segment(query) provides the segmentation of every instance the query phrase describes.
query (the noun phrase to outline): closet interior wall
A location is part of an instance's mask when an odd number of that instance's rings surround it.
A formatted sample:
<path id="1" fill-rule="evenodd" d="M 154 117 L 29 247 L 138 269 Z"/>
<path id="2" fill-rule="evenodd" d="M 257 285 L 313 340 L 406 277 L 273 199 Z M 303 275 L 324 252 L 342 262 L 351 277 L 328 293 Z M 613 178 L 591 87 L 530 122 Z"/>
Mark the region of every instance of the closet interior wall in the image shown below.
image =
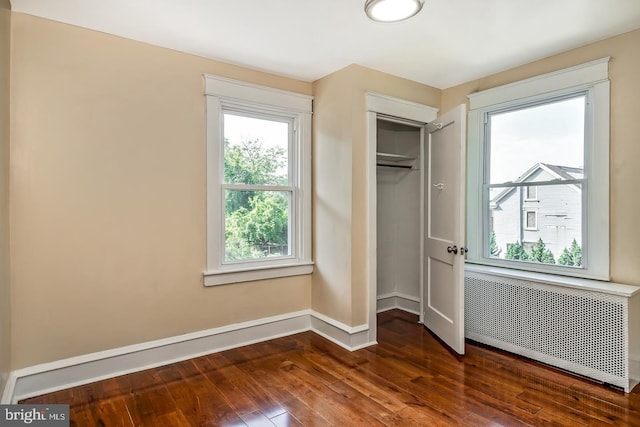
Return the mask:
<path id="1" fill-rule="evenodd" d="M 377 123 L 377 293 L 379 310 L 382 300 L 392 299 L 396 301 L 395 305 L 409 311 L 419 310 L 420 294 L 420 279 L 421 199 L 420 195 L 421 187 L 421 128 L 414 126 L 387 121 L 379 118 Z M 385 309 L 393 307 L 386 304 Z"/>

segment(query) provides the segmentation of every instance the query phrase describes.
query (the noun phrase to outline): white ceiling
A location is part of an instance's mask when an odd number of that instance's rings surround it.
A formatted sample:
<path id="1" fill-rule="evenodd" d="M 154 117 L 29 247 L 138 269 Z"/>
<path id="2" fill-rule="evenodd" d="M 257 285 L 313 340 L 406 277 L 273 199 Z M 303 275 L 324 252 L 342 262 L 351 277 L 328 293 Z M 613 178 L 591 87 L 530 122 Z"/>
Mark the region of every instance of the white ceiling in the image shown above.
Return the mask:
<path id="1" fill-rule="evenodd" d="M 100 31 L 226 62 L 311 82 L 354 63 L 423 83 L 442 89 L 631 30 L 640 28 L 640 0 L 426 0 L 422 13 L 402 23 L 385 24 L 369 21 L 363 11 L 364 0 L 39 0 L 11 0 L 13 10 Z"/>

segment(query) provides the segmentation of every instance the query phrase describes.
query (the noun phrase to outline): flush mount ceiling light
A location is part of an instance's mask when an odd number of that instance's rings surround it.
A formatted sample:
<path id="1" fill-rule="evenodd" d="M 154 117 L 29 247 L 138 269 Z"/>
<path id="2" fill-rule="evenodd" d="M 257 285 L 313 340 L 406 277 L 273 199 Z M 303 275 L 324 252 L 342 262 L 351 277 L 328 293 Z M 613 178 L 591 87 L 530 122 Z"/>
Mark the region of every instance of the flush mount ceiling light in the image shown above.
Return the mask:
<path id="1" fill-rule="evenodd" d="M 424 3 L 424 0 L 367 0 L 365 4 L 365 12 L 370 19 L 380 22 L 398 22 L 409 18 L 417 14 L 421 9 Z"/>

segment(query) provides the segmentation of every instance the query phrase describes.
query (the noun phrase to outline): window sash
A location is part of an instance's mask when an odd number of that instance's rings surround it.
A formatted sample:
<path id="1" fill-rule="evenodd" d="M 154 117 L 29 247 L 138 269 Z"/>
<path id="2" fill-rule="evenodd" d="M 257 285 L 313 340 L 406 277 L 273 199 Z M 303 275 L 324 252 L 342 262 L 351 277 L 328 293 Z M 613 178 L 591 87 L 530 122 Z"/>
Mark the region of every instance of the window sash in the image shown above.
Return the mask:
<path id="1" fill-rule="evenodd" d="M 495 115 L 526 110 L 528 108 L 545 106 L 573 98 L 584 97 L 585 106 L 583 152 L 586 158 L 589 142 L 588 129 L 590 117 L 586 108 L 589 103 L 589 89 L 580 89 L 559 94 L 548 95 L 518 101 L 505 106 L 498 106 L 494 108 L 488 108 L 484 113 L 484 140 L 482 146 L 483 158 L 482 171 L 483 169 L 482 200 L 483 207 L 481 211 L 483 215 L 482 221 L 483 225 L 481 244 L 483 259 L 493 259 L 490 248 L 491 190 L 505 188 L 523 188 L 523 201 L 537 201 L 539 187 L 555 185 L 577 185 L 585 190 L 587 178 L 573 179 L 555 179 L 540 181 L 502 182 L 490 183 L 491 168 L 497 166 L 491 164 L 491 118 Z M 580 221 L 582 249 L 584 262 L 581 268 L 586 270 L 589 249 L 587 245 L 587 196 L 586 191 L 581 191 L 581 206 L 582 216 Z M 529 228 L 527 214 L 532 210 L 522 207 L 522 229 L 529 231 L 538 231 L 538 213 L 536 212 L 535 225 Z M 527 199 L 527 190 L 533 183 L 536 188 L 535 199 Z M 515 260 L 500 259 L 506 265 L 519 261 Z M 586 174 L 587 160 L 583 159 L 584 168 Z M 561 269 L 569 267 L 553 265 Z M 529 268 L 536 270 L 536 266 Z"/>
<path id="2" fill-rule="evenodd" d="M 221 109 L 220 118 L 222 138 L 221 157 L 223 163 L 225 154 L 224 149 L 224 140 L 225 136 L 224 121 L 225 114 L 227 114 L 256 119 L 284 123 L 288 124 L 287 147 L 287 177 L 288 185 L 295 185 L 295 179 L 298 165 L 296 161 L 297 157 L 296 143 L 297 131 L 297 118 L 293 115 L 275 111 L 267 111 L 263 108 L 253 107 L 247 105 L 241 106 L 236 104 L 228 105 L 224 104 Z M 219 183 L 226 184 L 244 184 L 242 183 L 227 183 L 224 176 L 224 163 L 221 169 L 222 176 Z"/>
<path id="3" fill-rule="evenodd" d="M 262 106 L 240 105 L 235 102 L 230 106 L 223 103 L 220 113 L 222 143 L 220 148 L 222 165 L 220 171 L 221 175 L 220 180 L 220 234 L 222 238 L 218 264 L 223 268 L 250 268 L 254 266 L 287 262 L 298 259 L 299 255 L 298 247 L 299 235 L 297 216 L 299 202 L 297 197 L 298 193 L 296 186 L 298 167 L 297 146 L 299 142 L 296 138 L 297 134 L 297 117 L 289 112 L 281 112 L 263 108 Z M 263 191 L 286 192 L 290 193 L 289 202 L 288 225 L 288 238 L 289 254 L 275 257 L 268 257 L 246 258 L 235 260 L 228 260 L 226 256 L 226 220 L 225 197 L 227 190 L 244 191 Z M 224 176 L 224 140 L 225 136 L 224 125 L 224 114 L 230 114 L 245 117 L 284 123 L 288 123 L 287 160 L 287 177 L 288 185 L 255 184 L 235 183 L 226 183 Z"/>
<path id="4" fill-rule="evenodd" d="M 240 106 L 234 104 L 231 108 L 223 105 L 221 112 L 222 134 L 221 157 L 223 160 L 225 155 L 224 137 L 225 139 L 224 120 L 225 113 L 239 116 L 288 124 L 287 141 L 287 177 L 288 185 L 229 183 L 225 183 L 224 170 L 224 163 L 220 171 L 220 194 L 221 198 L 220 209 L 220 224 L 222 237 L 219 263 L 221 267 L 245 267 L 250 268 L 255 265 L 279 263 L 285 260 L 289 262 L 297 258 L 297 237 L 300 232 L 297 227 L 296 217 L 298 202 L 297 197 L 298 193 L 295 187 L 297 166 L 296 128 L 296 118 L 289 114 L 266 111 L 262 108 L 248 105 Z M 225 199 L 227 191 L 261 191 L 284 192 L 289 193 L 288 232 L 288 240 L 289 254 L 275 257 L 267 257 L 245 258 L 233 260 L 227 259 L 226 230 L 227 225 Z"/>
<path id="5" fill-rule="evenodd" d="M 259 186 L 257 185 L 249 186 L 234 184 L 225 184 L 221 193 L 223 199 L 221 202 L 223 213 L 221 236 L 223 237 L 220 265 L 227 265 L 232 266 L 237 265 L 258 263 L 271 263 L 275 261 L 284 260 L 290 261 L 296 258 L 297 251 L 296 226 L 296 214 L 297 212 L 295 200 L 296 189 L 294 187 L 272 186 Z M 227 190 L 234 191 L 257 191 L 286 193 L 289 195 L 288 200 L 288 205 L 287 230 L 288 234 L 287 238 L 288 254 L 274 257 L 266 257 L 244 258 L 232 260 L 226 258 L 226 253 L 227 249 L 226 240 L 226 229 L 227 223 L 225 206 Z"/>

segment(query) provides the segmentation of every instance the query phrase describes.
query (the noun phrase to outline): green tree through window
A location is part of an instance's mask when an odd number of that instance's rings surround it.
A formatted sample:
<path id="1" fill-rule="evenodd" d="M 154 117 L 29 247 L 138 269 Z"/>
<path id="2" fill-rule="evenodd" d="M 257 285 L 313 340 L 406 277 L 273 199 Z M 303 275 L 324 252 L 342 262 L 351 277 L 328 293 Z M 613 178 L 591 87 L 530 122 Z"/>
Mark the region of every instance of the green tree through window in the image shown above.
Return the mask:
<path id="1" fill-rule="evenodd" d="M 562 253 L 558 260 L 558 264 L 568 266 L 573 266 L 578 267 L 582 266 L 582 251 L 581 246 L 578 245 L 576 239 L 573 240 L 569 249 L 565 248 Z"/>
<path id="2" fill-rule="evenodd" d="M 502 250 L 498 245 L 496 241 L 496 238 L 495 231 L 492 230 L 490 236 L 490 248 L 489 246 L 491 256 L 495 257 L 499 257 L 502 252 Z"/>
<path id="3" fill-rule="evenodd" d="M 535 246 L 532 247 L 529 257 L 530 260 L 536 262 L 550 264 L 555 264 L 555 260 L 553 255 L 551 251 L 547 249 L 545 244 L 540 237 Z"/>
<path id="4" fill-rule="evenodd" d="M 230 260 L 247 259 L 286 255 L 288 251 L 289 217 L 289 198 L 286 192 L 263 190 L 234 190 L 226 190 L 225 199 L 225 259 Z M 225 139 L 224 154 L 224 177 L 226 183 L 239 183 L 253 185 L 286 185 L 287 179 L 286 172 L 282 172 L 287 160 L 285 151 L 278 147 L 265 147 L 259 139 L 243 140 L 239 143 L 231 144 Z"/>
<path id="5" fill-rule="evenodd" d="M 529 260 L 529 256 L 524 249 L 523 245 L 518 241 L 514 243 L 507 244 L 507 248 L 506 259 L 517 260 L 522 260 L 524 261 Z"/>

